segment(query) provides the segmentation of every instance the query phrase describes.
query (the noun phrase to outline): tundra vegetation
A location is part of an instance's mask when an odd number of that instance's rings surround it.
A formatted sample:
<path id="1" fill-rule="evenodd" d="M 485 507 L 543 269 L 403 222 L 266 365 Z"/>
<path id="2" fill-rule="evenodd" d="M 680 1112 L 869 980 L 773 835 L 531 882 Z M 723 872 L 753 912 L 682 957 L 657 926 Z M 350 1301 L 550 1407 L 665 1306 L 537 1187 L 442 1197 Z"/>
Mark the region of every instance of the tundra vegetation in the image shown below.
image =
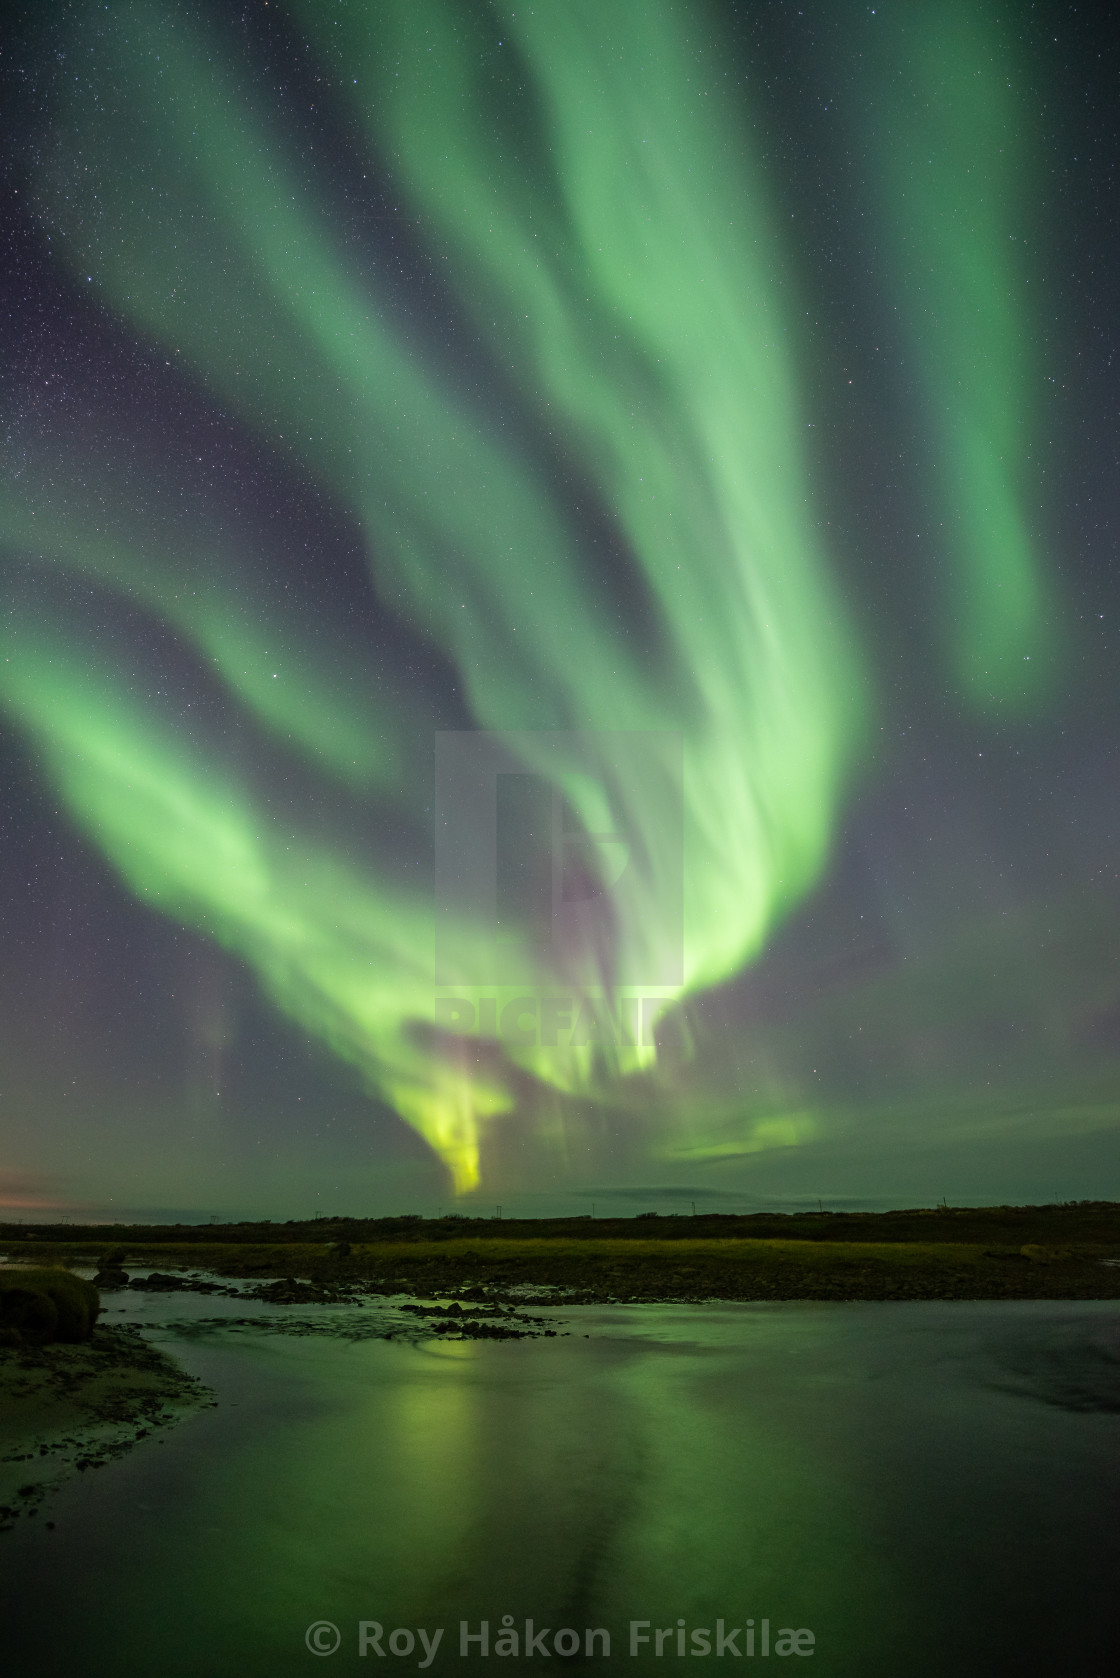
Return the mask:
<path id="1" fill-rule="evenodd" d="M 1083 1202 L 1045 1207 L 937 1208 L 894 1212 L 668 1216 L 523 1220 L 492 1218 L 336 1218 L 297 1222 L 154 1226 L 0 1226 L 0 1241 L 11 1260 L 96 1263 L 109 1237 L 115 1242 L 114 1262 L 176 1274 L 204 1270 L 229 1278 L 310 1282 L 325 1299 L 340 1288 L 423 1297 L 547 1289 L 577 1301 L 672 1300 L 1120 1298 L 1120 1204 Z"/>
<path id="2" fill-rule="evenodd" d="M 58 1264 L 48 1266 L 0 1269 L 0 1344 L 42 1345 L 51 1342 L 78 1343 L 90 1340 L 100 1309 L 100 1298 L 96 1287 Z"/>

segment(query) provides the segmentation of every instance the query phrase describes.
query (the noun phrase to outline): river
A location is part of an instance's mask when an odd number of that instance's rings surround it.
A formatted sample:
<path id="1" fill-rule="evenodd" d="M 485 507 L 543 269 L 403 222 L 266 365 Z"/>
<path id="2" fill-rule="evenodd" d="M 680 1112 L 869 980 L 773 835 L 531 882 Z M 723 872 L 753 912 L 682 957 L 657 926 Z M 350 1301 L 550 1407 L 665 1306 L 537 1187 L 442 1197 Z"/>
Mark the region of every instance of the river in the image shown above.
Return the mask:
<path id="1" fill-rule="evenodd" d="M 490 1342 L 353 1337 L 354 1311 L 302 1312 L 333 1332 L 302 1335 L 223 1322 L 231 1302 L 122 1293 L 108 1300 L 213 1388 L 220 1402 L 151 1437 L 122 1459 L 64 1484 L 39 1522 L 25 1521 L 0 1543 L 4 1671 L 55 1678 L 287 1678 L 294 1674 L 626 1672 L 790 1668 L 835 1678 L 1111 1678 L 1120 1668 L 1120 1312 L 1114 1302 L 659 1305 L 563 1308 L 550 1313 L 557 1338 Z M 297 1326 L 301 1313 L 273 1308 L 277 1327 Z"/>

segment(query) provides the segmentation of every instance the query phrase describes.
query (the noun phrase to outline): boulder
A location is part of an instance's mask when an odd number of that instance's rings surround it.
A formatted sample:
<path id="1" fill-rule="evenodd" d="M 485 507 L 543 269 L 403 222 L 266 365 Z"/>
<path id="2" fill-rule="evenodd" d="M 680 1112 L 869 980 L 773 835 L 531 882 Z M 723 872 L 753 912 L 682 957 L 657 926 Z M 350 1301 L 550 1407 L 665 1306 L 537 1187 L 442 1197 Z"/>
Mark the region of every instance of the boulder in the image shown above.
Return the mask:
<path id="1" fill-rule="evenodd" d="M 96 1287 L 66 1269 L 51 1267 L 0 1270 L 0 1334 L 7 1343 L 42 1344 L 52 1341 L 79 1342 L 90 1339 L 100 1308 L 100 1300 Z"/>

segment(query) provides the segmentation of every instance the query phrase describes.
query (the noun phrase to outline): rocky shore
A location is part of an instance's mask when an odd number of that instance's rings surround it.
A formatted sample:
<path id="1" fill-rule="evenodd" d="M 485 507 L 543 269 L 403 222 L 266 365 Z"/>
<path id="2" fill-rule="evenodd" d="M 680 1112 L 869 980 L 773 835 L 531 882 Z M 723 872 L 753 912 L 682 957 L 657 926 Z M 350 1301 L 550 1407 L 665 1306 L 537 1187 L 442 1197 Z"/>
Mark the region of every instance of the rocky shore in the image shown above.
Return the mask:
<path id="1" fill-rule="evenodd" d="M 22 1518 L 37 1518 L 43 1499 L 65 1478 L 99 1468 L 192 1409 L 213 1401 L 210 1392 L 131 1328 L 100 1325 L 87 1343 L 0 1346 L 0 1533 Z"/>

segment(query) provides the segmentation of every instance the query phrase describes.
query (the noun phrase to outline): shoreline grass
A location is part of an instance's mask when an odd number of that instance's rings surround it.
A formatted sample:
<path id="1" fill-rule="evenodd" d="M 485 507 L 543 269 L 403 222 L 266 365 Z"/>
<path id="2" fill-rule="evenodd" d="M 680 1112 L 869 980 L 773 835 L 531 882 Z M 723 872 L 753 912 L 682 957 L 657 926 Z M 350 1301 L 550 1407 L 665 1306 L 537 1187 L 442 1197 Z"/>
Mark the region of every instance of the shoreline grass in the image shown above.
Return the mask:
<path id="1" fill-rule="evenodd" d="M 371 1292 L 412 1292 L 425 1297 L 472 1287 L 498 1294 L 517 1287 L 559 1288 L 587 1300 L 974 1298 L 1120 1299 L 1120 1242 L 1045 1243 L 917 1241 L 810 1241 L 777 1237 L 643 1238 L 494 1237 L 488 1231 L 451 1240 L 386 1240 L 354 1243 L 349 1254 L 340 1257 L 314 1242 L 114 1241 L 124 1249 L 124 1268 L 206 1272 L 234 1279 L 308 1278 L 318 1283 L 364 1287 Z M 90 1242 L 6 1242 L 7 1261 L 96 1265 L 99 1253 Z"/>

